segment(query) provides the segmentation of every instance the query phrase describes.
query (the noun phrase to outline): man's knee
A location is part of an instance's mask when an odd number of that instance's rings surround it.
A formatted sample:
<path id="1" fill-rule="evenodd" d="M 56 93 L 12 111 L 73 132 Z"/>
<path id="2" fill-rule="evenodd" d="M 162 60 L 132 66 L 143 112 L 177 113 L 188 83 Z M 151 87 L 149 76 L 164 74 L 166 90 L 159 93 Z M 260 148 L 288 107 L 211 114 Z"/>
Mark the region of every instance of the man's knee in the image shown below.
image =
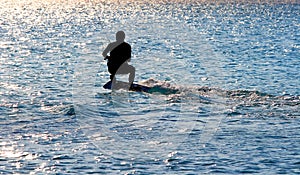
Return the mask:
<path id="1" fill-rule="evenodd" d="M 131 73 L 135 73 L 135 67 L 134 67 L 130 65 L 130 71 Z"/>

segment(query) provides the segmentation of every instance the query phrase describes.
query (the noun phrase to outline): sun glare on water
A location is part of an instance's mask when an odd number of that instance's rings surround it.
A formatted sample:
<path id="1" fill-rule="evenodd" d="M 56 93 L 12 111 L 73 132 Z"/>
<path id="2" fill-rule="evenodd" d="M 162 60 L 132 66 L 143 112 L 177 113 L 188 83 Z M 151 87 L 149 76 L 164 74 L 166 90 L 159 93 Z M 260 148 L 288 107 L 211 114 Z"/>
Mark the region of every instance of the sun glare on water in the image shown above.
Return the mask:
<path id="1" fill-rule="evenodd" d="M 83 4 L 95 4 L 102 3 L 106 4 L 113 3 L 117 4 L 140 3 L 146 3 L 151 4 L 163 3 L 161 4 L 168 3 L 202 3 L 207 4 L 212 3 L 216 4 L 223 3 L 238 3 L 245 4 L 250 3 L 261 4 L 259 3 L 268 4 L 274 4 L 281 3 L 279 4 L 286 3 L 299 4 L 299 1 L 295 0 L 254 0 L 250 1 L 246 0 L 41 0 L 43 1 L 37 0 L 10 0 L 12 1 L 6 0 L 0 0 L 2 3 L 14 5 L 22 5 L 26 4 L 36 6 L 43 4 L 52 4 L 56 3 L 61 4 L 67 5 L 66 4 L 70 5 Z"/>

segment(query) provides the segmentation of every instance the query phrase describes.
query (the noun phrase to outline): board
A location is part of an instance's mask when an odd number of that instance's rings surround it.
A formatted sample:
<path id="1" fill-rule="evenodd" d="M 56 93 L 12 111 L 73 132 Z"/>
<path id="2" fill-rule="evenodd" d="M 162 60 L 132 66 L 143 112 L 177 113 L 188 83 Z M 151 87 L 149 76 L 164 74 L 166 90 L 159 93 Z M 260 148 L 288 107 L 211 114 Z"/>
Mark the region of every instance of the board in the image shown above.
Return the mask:
<path id="1" fill-rule="evenodd" d="M 134 83 L 130 86 L 129 83 L 120 81 L 116 81 L 112 86 L 112 82 L 110 81 L 106 83 L 103 87 L 105 89 L 111 89 L 116 90 L 123 89 L 132 91 L 143 92 L 150 92 L 151 88 L 146 86 Z"/>
<path id="2" fill-rule="evenodd" d="M 134 91 L 139 92 L 143 92 L 155 94 L 162 94 L 167 95 L 179 93 L 180 91 L 177 89 L 165 87 L 158 85 L 156 85 L 152 87 L 146 86 L 139 84 L 134 83 L 130 86 L 128 82 L 116 81 L 112 86 L 112 82 L 110 81 L 103 85 L 103 87 L 104 89 L 117 90 L 123 89 L 124 90 Z"/>

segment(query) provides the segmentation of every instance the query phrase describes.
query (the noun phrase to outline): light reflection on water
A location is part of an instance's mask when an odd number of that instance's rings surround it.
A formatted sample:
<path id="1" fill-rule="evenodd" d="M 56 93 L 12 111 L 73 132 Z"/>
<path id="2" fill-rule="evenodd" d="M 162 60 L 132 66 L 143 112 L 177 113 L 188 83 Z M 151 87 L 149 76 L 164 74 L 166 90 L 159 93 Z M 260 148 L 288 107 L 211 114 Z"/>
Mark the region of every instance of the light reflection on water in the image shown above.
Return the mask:
<path id="1" fill-rule="evenodd" d="M 82 1 L 1 1 L 0 16 L 0 79 L 0 174 L 31 174 L 48 173 L 75 174 L 92 172 L 102 174 L 160 174 L 209 173 L 213 174 L 250 173 L 283 173 L 292 174 L 298 172 L 299 158 L 299 45 L 299 5 L 295 3 L 262 4 L 232 3 L 225 4 L 195 3 L 120 2 Z M 115 32 L 121 29 L 126 31 L 128 41 L 133 47 L 133 63 L 138 71 L 137 81 L 147 80 L 149 84 L 179 89 L 179 94 L 147 94 L 121 91 L 115 92 L 106 91 L 101 86 L 107 81 L 106 64 L 99 55 L 107 43 L 113 40 Z"/>

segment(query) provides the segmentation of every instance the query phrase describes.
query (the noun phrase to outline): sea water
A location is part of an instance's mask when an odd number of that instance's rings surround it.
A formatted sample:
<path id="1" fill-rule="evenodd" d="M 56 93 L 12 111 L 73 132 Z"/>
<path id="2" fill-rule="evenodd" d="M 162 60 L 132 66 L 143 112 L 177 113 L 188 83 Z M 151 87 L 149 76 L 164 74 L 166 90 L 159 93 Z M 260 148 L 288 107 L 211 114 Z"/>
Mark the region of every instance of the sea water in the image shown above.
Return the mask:
<path id="1" fill-rule="evenodd" d="M 235 1 L 171 1 L 167 2 L 153 1 L 34 1 L 11 1 L 1 0 L 0 17 L 0 174 L 243 174 L 300 174 L 300 75 L 300 6 L 298 1 L 255 2 Z M 136 77 L 135 81 L 157 89 L 151 93 L 134 92 L 126 90 L 107 91 L 101 87 L 110 79 L 102 53 L 107 44 L 115 40 L 115 33 L 122 29 L 126 34 L 126 41 L 132 45 L 132 59 L 130 63 L 136 68 Z M 126 81 L 128 77 L 123 75 L 116 78 Z"/>

